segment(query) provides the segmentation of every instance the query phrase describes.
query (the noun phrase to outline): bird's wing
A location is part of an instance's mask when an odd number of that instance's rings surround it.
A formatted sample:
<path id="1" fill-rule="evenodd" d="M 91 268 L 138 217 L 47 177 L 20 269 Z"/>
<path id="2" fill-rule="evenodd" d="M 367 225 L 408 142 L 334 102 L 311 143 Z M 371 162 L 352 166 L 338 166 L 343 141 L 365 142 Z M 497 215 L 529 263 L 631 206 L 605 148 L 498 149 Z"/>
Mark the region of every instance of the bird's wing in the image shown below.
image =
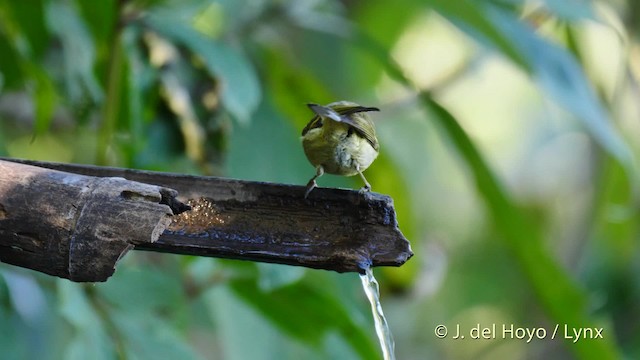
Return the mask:
<path id="1" fill-rule="evenodd" d="M 369 116 L 365 114 L 357 114 L 362 112 L 379 111 L 379 109 L 374 107 L 369 107 L 345 105 L 334 105 L 332 109 L 341 116 L 342 121 L 350 125 L 362 136 L 370 143 L 375 150 L 379 150 L 379 144 L 375 133 L 375 129 Z"/>
<path id="2" fill-rule="evenodd" d="M 322 123 L 321 116 L 315 115 L 303 129 L 302 132 L 302 136 L 305 136 L 307 132 L 315 128 L 318 128 L 322 126 Z"/>
<path id="3" fill-rule="evenodd" d="M 374 107 L 365 107 L 357 105 L 343 104 L 335 104 L 330 106 L 332 107 L 309 103 L 308 106 L 316 115 L 305 127 L 302 132 L 303 137 L 309 130 L 322 126 L 322 117 L 326 117 L 335 121 L 345 123 L 353 127 L 359 135 L 363 137 L 371 144 L 374 149 L 378 150 L 379 146 L 374 127 L 369 117 L 365 115 L 355 115 L 361 112 L 379 111 L 379 109 Z"/>

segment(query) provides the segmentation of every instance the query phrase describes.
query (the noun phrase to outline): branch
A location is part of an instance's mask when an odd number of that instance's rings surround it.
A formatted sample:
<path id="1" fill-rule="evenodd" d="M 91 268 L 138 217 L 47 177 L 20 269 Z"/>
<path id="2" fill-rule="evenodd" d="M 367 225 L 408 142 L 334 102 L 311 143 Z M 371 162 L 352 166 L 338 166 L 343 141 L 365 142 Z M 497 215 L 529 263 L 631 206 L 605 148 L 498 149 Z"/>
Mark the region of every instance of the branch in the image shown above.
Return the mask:
<path id="1" fill-rule="evenodd" d="M 174 189 L 180 194 L 177 199 L 190 205 L 193 209 L 173 217 L 171 223 L 157 241 L 136 244 L 134 249 L 162 252 L 269 262 L 345 272 L 361 272 L 366 266 L 400 266 L 413 255 L 409 243 L 398 228 L 392 198 L 372 192 L 361 196 L 357 191 L 325 188 L 315 189 L 307 200 L 303 196 L 305 188 L 301 186 L 245 181 L 213 177 L 193 176 L 125 169 L 17 160 L 10 159 L 43 167 L 90 176 L 113 176 Z"/>
<path id="2" fill-rule="evenodd" d="M 0 261 L 76 281 L 104 281 L 113 274 L 116 262 L 130 249 L 137 245 L 155 241 L 169 224 L 173 213 L 170 207 L 160 202 L 170 202 L 176 205 L 175 191 L 152 185 L 143 184 L 119 178 L 98 178 L 68 173 L 0 160 Z"/>

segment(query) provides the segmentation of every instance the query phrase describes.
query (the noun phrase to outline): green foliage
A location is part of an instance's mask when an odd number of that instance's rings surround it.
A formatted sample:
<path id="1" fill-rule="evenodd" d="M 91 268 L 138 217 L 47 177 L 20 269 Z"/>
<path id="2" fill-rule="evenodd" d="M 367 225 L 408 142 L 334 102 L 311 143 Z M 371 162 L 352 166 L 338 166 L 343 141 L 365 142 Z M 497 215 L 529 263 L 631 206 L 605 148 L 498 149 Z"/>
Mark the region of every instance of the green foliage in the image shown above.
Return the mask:
<path id="1" fill-rule="evenodd" d="M 304 105 L 346 99 L 382 108 L 376 119 L 382 155 L 366 173 L 375 190 L 393 196 L 400 225 L 417 255 L 402 268 L 379 271 L 383 304 L 396 337 L 398 358 L 536 358 L 537 354 L 588 359 L 640 356 L 634 319 L 639 315 L 637 162 L 637 104 L 638 54 L 637 3 L 551 0 L 535 2 L 508 0 L 353 1 L 104 0 L 0 0 L 0 155 L 99 164 L 303 184 L 314 174 L 299 145 L 300 132 L 311 115 Z M 233 261 L 136 253 L 128 255 L 106 284 L 76 284 L 2 265 L 0 269 L 0 348 L 6 358 L 371 359 L 379 356 L 372 320 L 356 276 Z M 488 343 L 435 338 L 433 331 L 437 324 L 467 324 L 475 321 L 529 327 L 604 327 L 604 339 L 571 341 L 534 340 L 531 344 L 500 339 Z M 359 179 L 324 176 L 319 186 L 359 187 Z M 448 45 L 464 46 L 466 56 L 454 59 Z"/>

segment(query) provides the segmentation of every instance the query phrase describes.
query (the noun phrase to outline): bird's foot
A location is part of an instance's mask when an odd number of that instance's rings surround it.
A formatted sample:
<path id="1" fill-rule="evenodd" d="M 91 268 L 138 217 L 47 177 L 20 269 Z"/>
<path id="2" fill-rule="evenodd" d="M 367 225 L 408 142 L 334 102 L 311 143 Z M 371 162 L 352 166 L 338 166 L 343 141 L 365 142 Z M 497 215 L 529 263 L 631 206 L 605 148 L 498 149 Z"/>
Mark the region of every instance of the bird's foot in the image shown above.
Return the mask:
<path id="1" fill-rule="evenodd" d="M 317 187 L 317 184 L 315 180 L 311 180 L 307 185 L 307 189 L 306 189 L 304 197 L 306 199 L 312 190 Z"/>
<path id="2" fill-rule="evenodd" d="M 365 195 L 365 194 L 370 192 L 371 190 L 371 186 L 367 184 L 368 185 L 366 185 L 359 189 L 358 193 L 361 195 Z"/>

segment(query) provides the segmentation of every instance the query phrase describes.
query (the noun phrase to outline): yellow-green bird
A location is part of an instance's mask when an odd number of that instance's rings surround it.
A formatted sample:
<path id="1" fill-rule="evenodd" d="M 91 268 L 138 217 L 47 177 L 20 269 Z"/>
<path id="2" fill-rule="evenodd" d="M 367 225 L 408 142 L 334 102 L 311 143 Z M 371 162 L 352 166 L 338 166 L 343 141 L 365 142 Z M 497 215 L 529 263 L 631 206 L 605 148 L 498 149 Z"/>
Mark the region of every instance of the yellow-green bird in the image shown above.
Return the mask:
<path id="1" fill-rule="evenodd" d="M 361 106 L 355 103 L 346 101 L 332 102 L 325 106 L 314 104 L 306 104 L 316 114 L 305 127 L 302 132 L 302 142 L 305 155 L 316 170 L 315 176 L 308 182 L 305 197 L 317 186 L 316 179 L 325 173 L 347 176 L 359 174 L 366 185 L 360 191 L 369 191 L 371 187 L 362 172 L 368 168 L 378 155 L 379 151 L 379 145 L 376 135 L 374 125 L 368 113 L 372 111 L 379 111 L 378 108 Z"/>

